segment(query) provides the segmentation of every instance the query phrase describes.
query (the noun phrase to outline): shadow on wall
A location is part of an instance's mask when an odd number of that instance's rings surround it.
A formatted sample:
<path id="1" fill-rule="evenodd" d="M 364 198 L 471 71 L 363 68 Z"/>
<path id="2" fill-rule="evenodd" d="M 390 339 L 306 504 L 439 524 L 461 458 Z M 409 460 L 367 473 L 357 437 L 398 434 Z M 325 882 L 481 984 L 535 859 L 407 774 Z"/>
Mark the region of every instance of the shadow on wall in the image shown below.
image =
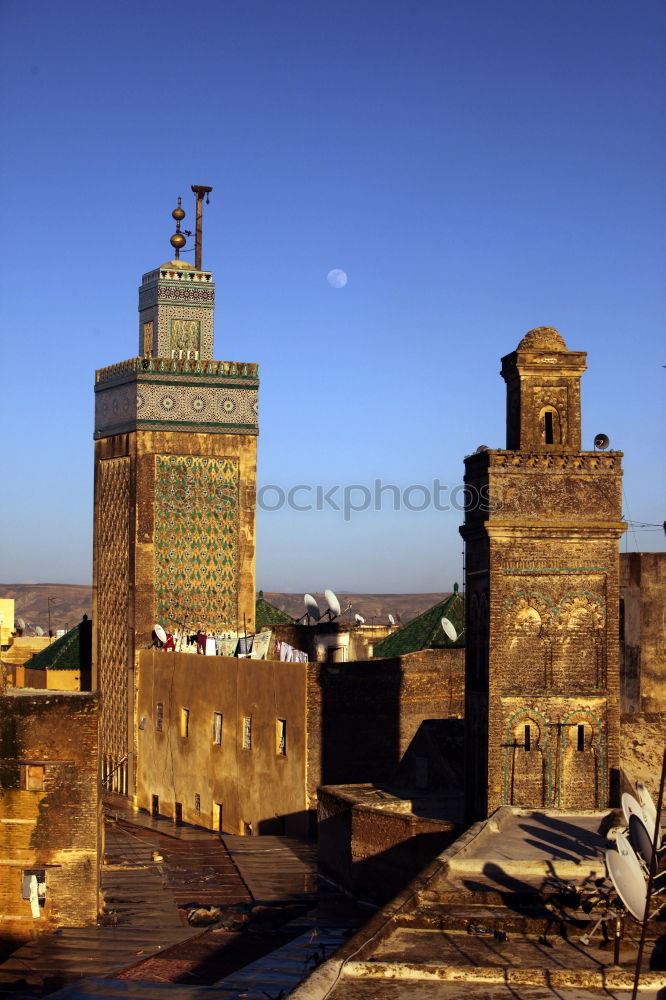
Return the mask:
<path id="1" fill-rule="evenodd" d="M 320 775 L 317 784 L 323 785 L 388 781 L 396 771 L 400 758 L 400 700 L 402 684 L 402 674 L 400 658 L 322 665 L 319 671 L 320 707 Z"/>
<path id="2" fill-rule="evenodd" d="M 316 813 L 312 810 L 302 810 L 279 815 L 259 821 L 257 830 L 253 831 L 260 835 L 283 836 L 304 839 L 311 839 L 316 837 Z"/>

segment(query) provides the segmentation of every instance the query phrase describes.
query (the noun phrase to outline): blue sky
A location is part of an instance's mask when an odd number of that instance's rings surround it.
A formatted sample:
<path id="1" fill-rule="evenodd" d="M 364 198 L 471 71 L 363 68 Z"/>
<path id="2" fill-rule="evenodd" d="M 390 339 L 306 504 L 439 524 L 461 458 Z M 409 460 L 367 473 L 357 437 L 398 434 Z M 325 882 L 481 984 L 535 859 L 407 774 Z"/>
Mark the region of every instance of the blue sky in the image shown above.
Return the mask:
<path id="1" fill-rule="evenodd" d="M 142 274 L 170 258 L 171 211 L 179 194 L 192 223 L 192 182 L 215 187 L 205 216 L 204 261 L 217 280 L 216 358 L 259 361 L 262 379 L 259 486 L 410 484 L 460 483 L 464 457 L 480 444 L 504 447 L 504 390 L 498 363 L 534 325 L 557 326 L 571 349 L 589 351 L 583 383 L 583 441 L 588 448 L 600 430 L 625 454 L 626 517 L 656 525 L 664 519 L 663 405 L 664 225 L 663 126 L 666 9 L 662 2 L 602 0 L 373 0 L 221 0 L 196 4 L 27 0 L 2 7 L 3 193 L 2 324 L 5 344 L 2 401 L 4 432 L 2 582 L 89 582 L 91 573 L 93 370 L 137 353 L 137 288 Z M 448 589 L 461 575 L 460 511 L 394 511 L 386 505 L 345 518 L 336 511 L 259 511 L 257 585 L 270 590 L 343 589 L 388 592 Z M 663 531 L 633 532 L 621 545 L 631 551 L 664 548 Z M 340 267 L 350 276 L 345 288 L 331 288 L 325 276 Z"/>

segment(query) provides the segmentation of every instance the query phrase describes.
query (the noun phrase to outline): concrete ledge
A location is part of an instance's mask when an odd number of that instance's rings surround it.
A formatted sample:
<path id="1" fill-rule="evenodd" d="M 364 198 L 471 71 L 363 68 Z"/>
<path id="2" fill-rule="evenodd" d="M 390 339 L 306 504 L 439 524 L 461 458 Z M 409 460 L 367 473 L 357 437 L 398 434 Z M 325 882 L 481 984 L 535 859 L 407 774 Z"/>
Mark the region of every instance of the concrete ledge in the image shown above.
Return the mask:
<path id="1" fill-rule="evenodd" d="M 349 978 L 374 979 L 479 982 L 500 983 L 561 988 L 570 987 L 582 987 L 600 989 L 627 989 L 633 987 L 634 969 L 581 970 L 530 968 L 510 968 L 503 966 L 441 966 L 396 962 L 366 962 L 348 960 L 344 967 L 344 975 Z M 666 986 L 666 972 L 642 971 L 640 979 L 640 989 L 654 989 Z"/>

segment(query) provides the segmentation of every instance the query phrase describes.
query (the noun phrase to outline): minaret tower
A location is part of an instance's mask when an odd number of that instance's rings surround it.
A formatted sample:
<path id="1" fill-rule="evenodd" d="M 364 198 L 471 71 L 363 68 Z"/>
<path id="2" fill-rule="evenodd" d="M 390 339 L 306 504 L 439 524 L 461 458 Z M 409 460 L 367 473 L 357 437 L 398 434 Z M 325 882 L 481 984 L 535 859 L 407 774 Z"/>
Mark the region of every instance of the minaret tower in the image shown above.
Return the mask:
<path id="1" fill-rule="evenodd" d="M 136 651 L 149 645 L 156 622 L 170 632 L 203 630 L 210 634 L 253 627 L 255 595 L 255 517 L 258 369 L 256 363 L 213 361 L 213 323 L 215 288 L 211 272 L 201 269 L 202 203 L 212 189 L 193 185 L 196 201 L 196 266 L 179 259 L 186 239 L 180 228 L 185 213 L 180 204 L 172 213 L 177 228 L 171 239 L 176 258 L 144 275 L 139 292 L 139 355 L 96 372 L 93 594 L 95 684 L 102 692 L 101 747 L 106 787 L 131 796 L 134 790 L 134 672 Z"/>
<path id="2" fill-rule="evenodd" d="M 461 532 L 466 543 L 466 793 L 469 818 L 483 818 L 502 804 L 539 808 L 593 809 L 606 807 L 617 791 L 619 756 L 619 540 L 626 527 L 621 516 L 621 452 L 581 450 L 580 379 L 586 368 L 586 353 L 569 351 L 561 335 L 546 326 L 526 333 L 515 351 L 503 358 L 501 373 L 507 385 L 507 450 L 482 449 L 465 459 L 468 506 Z"/>

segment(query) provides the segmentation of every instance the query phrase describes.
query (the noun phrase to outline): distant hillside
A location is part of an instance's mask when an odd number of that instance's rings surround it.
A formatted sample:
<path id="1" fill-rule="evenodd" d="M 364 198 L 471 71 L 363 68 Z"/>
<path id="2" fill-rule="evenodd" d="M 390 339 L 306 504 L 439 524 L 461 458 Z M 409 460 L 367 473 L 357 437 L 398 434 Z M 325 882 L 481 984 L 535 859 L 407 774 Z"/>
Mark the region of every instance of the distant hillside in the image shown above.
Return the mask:
<path id="1" fill-rule="evenodd" d="M 72 627 L 80 621 L 85 613 L 90 617 L 92 612 L 92 590 L 91 586 L 54 583 L 41 583 L 37 584 L 0 584 L 0 598 L 15 598 L 15 617 L 22 617 L 28 624 L 41 626 L 46 632 L 48 628 L 48 607 L 47 598 L 51 597 L 55 598 L 51 605 L 51 627 L 54 632 L 61 628 Z"/>
<path id="2" fill-rule="evenodd" d="M 56 598 L 51 607 L 51 625 L 53 630 L 72 626 L 80 621 L 84 613 L 92 615 L 92 591 L 91 586 L 51 583 L 34 584 L 0 584 L 0 597 L 15 598 L 16 615 L 33 625 L 39 625 L 46 630 L 48 626 L 48 597 Z M 350 602 L 354 612 L 359 612 L 369 623 L 373 618 L 386 623 L 389 613 L 407 622 L 443 599 L 447 593 L 389 594 L 358 594 L 341 592 L 337 594 L 343 611 Z M 264 591 L 264 598 L 295 618 L 299 617 L 304 613 L 303 594 Z M 322 612 L 326 609 L 326 601 L 322 594 L 315 594 Z"/>

